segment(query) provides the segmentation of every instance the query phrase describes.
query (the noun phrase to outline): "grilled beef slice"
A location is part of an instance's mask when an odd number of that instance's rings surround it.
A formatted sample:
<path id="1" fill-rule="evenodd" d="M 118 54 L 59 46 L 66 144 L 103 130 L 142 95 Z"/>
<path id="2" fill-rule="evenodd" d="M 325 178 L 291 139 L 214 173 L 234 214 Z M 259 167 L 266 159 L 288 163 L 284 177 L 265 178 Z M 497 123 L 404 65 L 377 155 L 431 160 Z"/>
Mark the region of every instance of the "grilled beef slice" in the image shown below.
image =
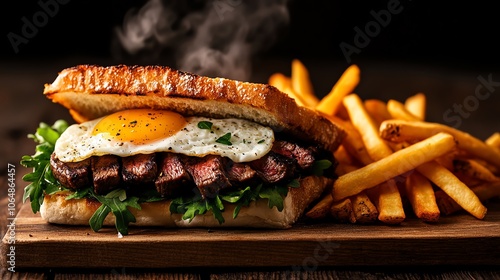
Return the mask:
<path id="1" fill-rule="evenodd" d="M 97 156 L 91 157 L 91 165 L 93 181 L 94 191 L 97 194 L 106 194 L 110 191 L 119 187 L 121 183 L 120 160 L 119 156 L 109 155 L 102 156 Z"/>
<path id="2" fill-rule="evenodd" d="M 186 169 L 182 163 L 178 154 L 170 153 L 162 153 L 157 157 L 159 157 L 158 166 L 158 175 L 155 181 L 156 189 L 160 195 L 164 197 L 173 195 L 179 193 L 182 185 L 190 184 L 191 178 Z"/>
<path id="3" fill-rule="evenodd" d="M 122 179 L 125 185 L 130 186 L 143 185 L 147 185 L 152 184 L 155 180 L 157 176 L 157 164 L 155 159 L 156 155 L 154 154 L 140 154 L 122 158 Z"/>
<path id="4" fill-rule="evenodd" d="M 186 157 L 183 163 L 201 194 L 203 198 L 214 197 L 222 189 L 223 189 L 232 185 L 226 175 L 222 158 L 218 156 L 209 155 L 202 158 Z"/>
<path id="5" fill-rule="evenodd" d="M 316 151 L 312 147 L 306 148 L 299 146 L 298 144 L 286 141 L 281 141 L 279 140 L 274 142 L 272 149 L 273 152 L 277 153 L 286 157 L 295 159 L 300 167 L 300 168 L 305 169 L 311 167 L 315 160 L 314 154 Z"/>
<path id="6" fill-rule="evenodd" d="M 78 189 L 93 185 L 96 194 L 106 194 L 117 187 L 128 187 L 132 190 L 141 191 L 133 187 L 140 183 L 141 187 L 146 184 L 156 188 L 159 194 L 165 197 L 170 197 L 186 190 L 193 184 L 199 189 L 203 197 L 214 197 L 220 190 L 234 185 L 239 186 L 259 181 L 272 184 L 291 178 L 296 174 L 297 169 L 307 169 L 312 165 L 318 152 L 314 147 L 305 148 L 298 144 L 292 142 L 277 140 L 274 145 L 271 152 L 259 159 L 248 163 L 236 163 L 227 158 L 211 155 L 202 158 L 192 157 L 170 153 L 160 153 L 148 155 L 138 155 L 121 158 L 111 155 L 95 157 L 76 163 L 65 163 L 58 160 L 53 153 L 51 157 L 51 168 L 56 179 L 68 188 Z"/>
<path id="7" fill-rule="evenodd" d="M 289 158 L 273 152 L 271 151 L 263 157 L 249 163 L 252 168 L 256 171 L 259 177 L 267 183 L 276 183 L 286 178 L 290 178 L 294 174 L 296 169 L 295 166 L 296 162 L 293 158 Z"/>
<path id="8" fill-rule="evenodd" d="M 50 164 L 52 172 L 54 176 L 60 183 L 68 188 L 73 189 L 78 189 L 83 188 L 90 185 L 91 176 L 90 163 L 90 158 L 79 162 L 63 162 L 58 159 L 53 153 L 50 159 Z"/>
<path id="9" fill-rule="evenodd" d="M 242 163 L 236 163 L 230 160 L 226 160 L 225 168 L 226 174 L 230 182 L 234 184 L 243 183 L 247 182 L 256 177 L 256 171 L 251 168 L 248 164 Z"/>

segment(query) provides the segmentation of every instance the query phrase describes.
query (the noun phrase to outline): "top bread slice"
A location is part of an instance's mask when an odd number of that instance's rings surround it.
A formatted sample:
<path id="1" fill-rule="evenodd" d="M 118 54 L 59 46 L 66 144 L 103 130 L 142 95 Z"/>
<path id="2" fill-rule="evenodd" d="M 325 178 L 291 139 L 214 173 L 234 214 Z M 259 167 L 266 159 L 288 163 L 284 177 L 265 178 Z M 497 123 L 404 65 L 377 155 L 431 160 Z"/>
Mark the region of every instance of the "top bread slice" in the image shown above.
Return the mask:
<path id="1" fill-rule="evenodd" d="M 219 118 L 242 118 L 272 127 L 275 131 L 288 133 L 299 139 L 317 143 L 323 148 L 333 153 L 338 147 L 346 133 L 315 111 L 297 105 L 294 100 L 271 85 L 237 81 L 223 78 L 211 78 L 180 71 L 164 66 L 133 66 L 121 65 L 113 66 L 80 65 L 62 70 L 52 84 L 45 84 L 44 94 L 51 100 L 68 108 L 75 121 L 82 122 L 98 118 L 122 110 L 138 108 L 166 109 L 176 111 L 184 115 L 194 115 Z"/>

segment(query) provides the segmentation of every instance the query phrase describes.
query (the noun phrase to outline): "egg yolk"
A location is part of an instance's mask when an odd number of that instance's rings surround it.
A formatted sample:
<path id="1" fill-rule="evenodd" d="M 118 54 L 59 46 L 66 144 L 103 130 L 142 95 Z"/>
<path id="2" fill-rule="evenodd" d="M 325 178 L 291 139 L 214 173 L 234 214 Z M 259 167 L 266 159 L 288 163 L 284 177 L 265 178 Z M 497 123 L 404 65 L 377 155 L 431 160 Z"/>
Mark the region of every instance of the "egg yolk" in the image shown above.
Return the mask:
<path id="1" fill-rule="evenodd" d="M 131 109 L 133 110 L 120 111 L 107 116 L 100 120 L 96 125 L 93 131 L 93 135 L 102 134 L 106 138 L 114 141 L 123 142 L 130 142 L 136 144 L 143 144 L 171 136 L 182 129 L 187 123 L 183 116 L 175 112 L 162 110 L 140 109 Z"/>

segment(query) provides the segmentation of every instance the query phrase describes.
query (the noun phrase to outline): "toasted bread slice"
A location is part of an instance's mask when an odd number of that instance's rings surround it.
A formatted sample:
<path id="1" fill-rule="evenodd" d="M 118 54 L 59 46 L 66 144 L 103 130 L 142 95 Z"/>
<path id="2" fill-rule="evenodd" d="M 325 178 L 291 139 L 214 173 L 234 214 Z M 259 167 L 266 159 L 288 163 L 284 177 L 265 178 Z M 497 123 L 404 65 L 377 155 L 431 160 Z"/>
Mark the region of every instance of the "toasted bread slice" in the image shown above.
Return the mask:
<path id="1" fill-rule="evenodd" d="M 288 133 L 303 140 L 316 142 L 329 151 L 334 152 L 342 141 L 345 132 L 314 111 L 297 105 L 293 99 L 270 85 L 237 81 L 223 78 L 210 78 L 176 70 L 163 66 L 131 66 L 121 65 L 105 67 L 93 65 L 81 65 L 62 70 L 53 83 L 45 85 L 44 94 L 54 102 L 59 103 L 69 109 L 76 122 L 81 122 L 104 116 L 121 110 L 139 108 L 166 109 L 176 111 L 184 115 L 194 115 L 224 118 L 242 118 L 272 127 L 275 131 Z"/>
<path id="2" fill-rule="evenodd" d="M 251 203 L 246 207 L 241 208 L 237 217 L 233 219 L 234 204 L 227 204 L 222 213 L 225 221 L 222 225 L 214 218 L 212 212 L 208 212 L 203 215 L 198 215 L 191 221 L 182 219 L 182 214 L 171 214 L 170 209 L 170 200 L 145 203 L 141 204 L 141 211 L 134 208 L 130 209 L 136 219 L 135 226 L 185 227 L 243 227 L 266 228 L 289 228 L 301 217 L 308 206 L 320 197 L 325 190 L 332 185 L 333 180 L 325 177 L 309 176 L 300 180 L 301 188 L 290 188 L 289 192 L 284 201 L 284 207 L 282 211 L 278 211 L 276 207 L 269 208 L 267 199 L 260 199 Z M 85 199 L 75 199 L 67 200 L 68 192 L 62 192 L 45 196 L 40 212 L 43 219 L 50 223 L 74 225 L 88 225 L 90 218 L 101 204 L 97 201 Z M 104 221 L 104 225 L 112 227 L 115 223 L 115 217 L 110 213 Z"/>

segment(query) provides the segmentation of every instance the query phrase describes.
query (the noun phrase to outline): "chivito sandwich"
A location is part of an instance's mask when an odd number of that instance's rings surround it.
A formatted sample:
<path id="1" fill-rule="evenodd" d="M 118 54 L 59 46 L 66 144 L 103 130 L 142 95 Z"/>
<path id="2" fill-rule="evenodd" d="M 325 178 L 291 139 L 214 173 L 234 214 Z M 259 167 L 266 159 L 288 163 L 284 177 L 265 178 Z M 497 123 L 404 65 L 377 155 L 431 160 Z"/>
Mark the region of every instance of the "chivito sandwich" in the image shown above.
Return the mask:
<path id="1" fill-rule="evenodd" d="M 40 212 L 43 219 L 50 223 L 74 225 L 90 225 L 95 232 L 105 226 L 115 226 L 120 234 L 128 234 L 129 223 L 140 226 L 189 227 L 231 227 L 288 228 L 298 220 L 309 205 L 333 184 L 336 163 L 333 154 L 344 137 L 343 131 L 313 111 L 296 105 L 293 99 L 269 85 L 236 81 L 222 78 L 210 78 L 179 71 L 163 66 L 109 66 L 81 65 L 61 71 L 53 83 L 45 85 L 44 95 L 67 108 L 77 124 L 69 125 L 62 120 L 52 126 L 42 123 L 33 137 L 38 144 L 34 155 L 22 157 L 22 165 L 34 168 L 32 173 L 25 175 L 24 180 L 31 182 L 25 189 L 24 200 L 30 199 L 33 212 Z"/>

